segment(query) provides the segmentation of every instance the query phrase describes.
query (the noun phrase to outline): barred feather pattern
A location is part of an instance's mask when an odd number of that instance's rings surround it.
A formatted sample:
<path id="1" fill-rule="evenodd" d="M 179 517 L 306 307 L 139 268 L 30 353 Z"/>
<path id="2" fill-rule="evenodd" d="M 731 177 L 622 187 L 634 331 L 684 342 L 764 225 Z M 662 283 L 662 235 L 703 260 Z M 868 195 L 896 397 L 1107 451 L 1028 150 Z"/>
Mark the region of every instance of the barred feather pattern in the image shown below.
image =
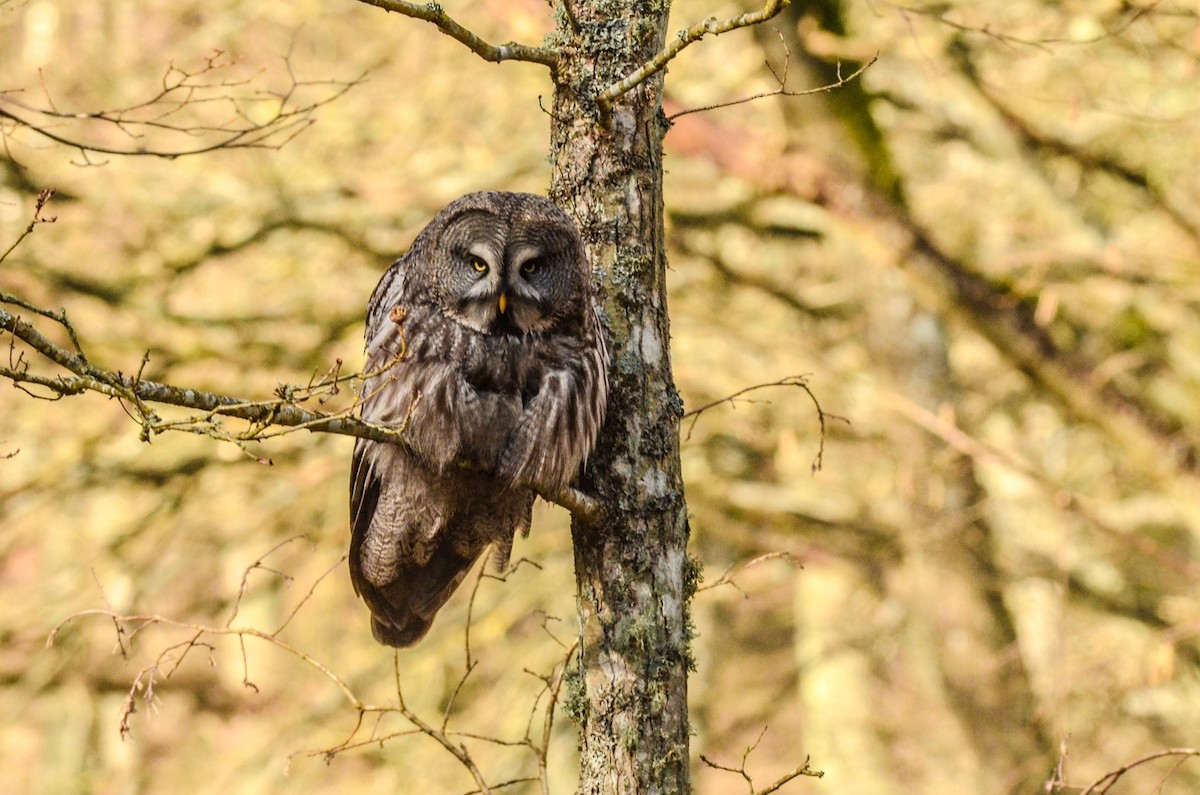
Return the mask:
<path id="1" fill-rule="evenodd" d="M 505 567 L 516 533 L 528 534 L 535 488 L 558 489 L 570 483 L 591 452 L 604 418 L 608 389 L 608 354 L 594 306 L 581 243 L 567 217 L 543 199 L 522 194 L 472 194 L 450 205 L 419 235 L 411 250 L 387 270 L 372 296 L 368 310 L 365 378 L 361 402 L 363 419 L 402 428 L 408 448 L 359 439 L 355 447 L 351 476 L 351 579 L 371 611 L 374 637 L 388 646 L 410 646 L 426 634 L 435 615 L 490 544 L 496 566 Z M 522 319 L 536 318 L 532 330 L 508 327 L 516 311 L 485 318 L 479 306 L 464 307 L 464 294 L 473 301 L 483 277 L 456 285 L 455 237 L 487 241 L 488 258 L 507 273 L 521 267 L 523 252 L 539 249 L 538 228 L 524 233 L 533 206 L 533 220 L 573 233 L 562 273 L 520 307 Z M 552 253 L 562 248 L 560 236 L 543 245 Z M 500 284 L 505 294 L 528 286 Z M 480 216 L 478 205 L 498 211 Z"/>

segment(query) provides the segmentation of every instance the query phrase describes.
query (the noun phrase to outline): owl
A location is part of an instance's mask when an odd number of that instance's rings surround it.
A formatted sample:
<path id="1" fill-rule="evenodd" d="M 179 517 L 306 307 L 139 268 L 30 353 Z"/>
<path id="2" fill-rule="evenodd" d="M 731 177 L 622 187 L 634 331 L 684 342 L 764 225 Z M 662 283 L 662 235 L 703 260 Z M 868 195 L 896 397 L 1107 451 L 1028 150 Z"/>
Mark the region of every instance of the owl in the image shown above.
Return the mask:
<path id="1" fill-rule="evenodd" d="M 408 647 L 426 635 L 435 615 L 487 547 L 494 544 L 496 565 L 506 566 L 516 532 L 528 534 L 535 488 L 557 490 L 570 482 L 592 450 L 604 418 L 608 388 L 608 353 L 594 304 L 590 274 L 581 238 L 569 217 L 546 198 L 524 193 L 478 192 L 453 200 L 418 234 L 410 250 L 387 269 L 370 298 L 366 332 L 366 364 L 361 403 L 362 419 L 402 429 L 407 447 L 359 439 L 354 450 L 351 475 L 351 543 L 349 565 L 353 586 L 370 608 L 374 638 L 387 646 Z"/>

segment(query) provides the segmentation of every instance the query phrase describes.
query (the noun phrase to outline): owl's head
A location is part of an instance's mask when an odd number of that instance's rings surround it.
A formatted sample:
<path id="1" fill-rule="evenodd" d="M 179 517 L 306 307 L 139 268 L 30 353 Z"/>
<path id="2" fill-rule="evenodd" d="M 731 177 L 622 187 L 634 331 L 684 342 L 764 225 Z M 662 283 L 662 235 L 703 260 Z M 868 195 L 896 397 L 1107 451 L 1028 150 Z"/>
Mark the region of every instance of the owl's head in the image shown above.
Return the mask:
<path id="1" fill-rule="evenodd" d="M 483 192 L 466 195 L 448 205 L 419 236 L 410 253 L 420 254 L 409 266 L 427 271 L 431 297 L 450 318 L 485 334 L 525 334 L 553 330 L 565 317 L 578 316 L 587 295 L 588 274 L 582 241 L 570 217 L 544 197 L 521 193 Z"/>

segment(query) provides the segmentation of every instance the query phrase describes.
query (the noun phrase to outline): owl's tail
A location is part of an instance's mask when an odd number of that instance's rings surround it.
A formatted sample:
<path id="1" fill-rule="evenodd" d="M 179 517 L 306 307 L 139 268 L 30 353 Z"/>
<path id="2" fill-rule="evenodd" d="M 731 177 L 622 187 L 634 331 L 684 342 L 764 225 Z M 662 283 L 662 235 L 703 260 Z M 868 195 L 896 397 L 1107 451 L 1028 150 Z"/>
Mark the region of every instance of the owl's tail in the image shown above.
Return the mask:
<path id="1" fill-rule="evenodd" d="M 415 644 L 427 633 L 436 614 L 458 586 L 482 550 L 456 550 L 449 540 L 453 534 L 444 530 L 438 533 L 433 551 L 422 563 L 400 552 L 398 537 L 376 537 L 372 522 L 379 504 L 383 483 L 369 457 L 372 452 L 384 455 L 394 470 L 397 453 L 394 447 L 358 440 L 353 461 L 351 483 L 352 536 L 349 563 L 352 585 L 371 609 L 373 634 L 377 641 L 388 646 L 405 647 Z M 392 476 L 398 478 L 411 473 L 391 471 Z"/>
<path id="2" fill-rule="evenodd" d="M 447 543 L 441 543 L 423 566 L 409 562 L 400 566 L 395 579 L 379 588 L 364 580 L 355 583 L 371 610 L 373 635 L 379 643 L 394 647 L 406 647 L 414 645 L 427 633 L 437 612 L 451 596 L 476 559 L 459 556 Z"/>

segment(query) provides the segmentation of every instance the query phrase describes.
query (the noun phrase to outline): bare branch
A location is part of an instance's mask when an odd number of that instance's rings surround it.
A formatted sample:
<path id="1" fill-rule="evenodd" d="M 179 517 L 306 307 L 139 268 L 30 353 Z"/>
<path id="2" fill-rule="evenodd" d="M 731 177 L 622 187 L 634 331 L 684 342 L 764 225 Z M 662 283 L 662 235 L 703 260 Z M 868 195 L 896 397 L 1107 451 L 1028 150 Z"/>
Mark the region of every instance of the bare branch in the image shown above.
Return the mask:
<path id="1" fill-rule="evenodd" d="M 713 17 L 680 31 L 675 39 L 656 55 L 625 78 L 609 86 L 595 98 L 602 107 L 608 105 L 666 67 L 683 49 L 708 35 L 719 35 L 736 29 L 753 26 L 771 19 L 783 11 L 789 4 L 791 0 L 766 0 L 764 7 L 756 12 L 748 12 L 722 21 Z M 373 0 L 362 0 L 369 3 Z"/>
<path id="2" fill-rule="evenodd" d="M 358 0 L 384 10 L 432 23 L 443 33 L 458 41 L 485 60 L 496 63 L 508 60 L 536 63 L 555 69 L 558 57 L 554 50 L 511 42 L 498 46 L 490 44 L 447 15 L 438 2 L 432 2 L 423 5 L 402 0 Z"/>
<path id="3" fill-rule="evenodd" d="M 303 651 L 281 640 L 274 634 L 247 627 L 211 627 L 195 623 L 179 621 L 158 615 L 123 615 L 107 609 L 89 609 L 73 613 L 53 628 L 46 641 L 46 647 L 52 646 L 58 635 L 68 623 L 89 616 L 103 616 L 118 622 L 125 626 L 134 625 L 131 637 L 152 626 L 160 626 L 192 630 L 204 635 L 255 638 L 265 641 L 298 658 L 335 684 L 354 708 L 364 712 L 378 712 L 389 708 L 370 705 L 361 701 L 350 686 L 327 666 Z M 144 676 L 153 677 L 152 671 L 156 672 L 168 654 L 180 645 L 189 646 L 191 642 L 170 647 L 160 655 L 157 662 L 139 673 L 139 680 Z"/>
<path id="4" fill-rule="evenodd" d="M 811 469 L 814 474 L 821 470 L 827 429 L 827 418 L 851 424 L 847 418 L 831 414 L 823 410 L 817 398 L 808 385 L 808 378 L 805 374 L 786 377 L 777 381 L 751 386 L 683 414 L 681 419 L 692 418 L 684 441 L 689 439 L 699 417 L 703 412 L 725 403 L 736 407 L 739 397 L 752 391 L 775 386 L 790 386 L 800 388 L 808 395 L 816 410 L 820 427 L 818 452 L 812 462 Z"/>
<path id="5" fill-rule="evenodd" d="M 1200 756 L 1200 750 L 1191 748 L 1172 748 L 1162 750 L 1145 755 L 1103 775 L 1084 788 L 1079 795 L 1105 795 L 1114 784 L 1127 772 L 1136 767 L 1156 759 L 1167 757 L 1181 757 L 1177 766 L 1190 757 Z"/>
<path id="6" fill-rule="evenodd" d="M 758 791 L 757 795 L 768 795 L 777 791 L 784 785 L 794 779 L 801 776 L 805 776 L 817 778 L 823 778 L 824 771 L 813 770 L 810 766 L 810 758 L 807 756 L 803 764 L 778 779 L 763 790 Z"/>
<path id="7" fill-rule="evenodd" d="M 578 647 L 578 640 L 575 640 L 566 650 L 556 674 L 547 683 L 548 702 L 545 709 L 541 741 L 540 745 L 534 746 L 543 795 L 550 795 L 548 772 L 549 745 L 553 727 L 555 712 L 570 661 Z"/>
<path id="8" fill-rule="evenodd" d="M 1059 751 L 1054 770 L 1048 780 L 1043 786 L 1043 792 L 1047 795 L 1051 795 L 1056 792 L 1067 786 L 1065 781 L 1066 771 L 1066 765 L 1068 754 L 1068 738 L 1064 736 L 1060 741 L 1059 746 Z"/>
<path id="9" fill-rule="evenodd" d="M 737 585 L 736 577 L 758 564 L 775 559 L 784 559 L 797 568 L 804 568 L 799 559 L 791 553 L 784 551 L 775 551 L 757 556 L 741 564 L 733 564 L 715 581 L 696 588 L 696 594 L 724 585 L 728 585 L 734 588 L 748 598 L 745 592 Z"/>
<path id="10" fill-rule="evenodd" d="M 173 158 L 235 148 L 280 148 L 314 122 L 313 116 L 320 107 L 329 104 L 363 81 L 365 74 L 348 81 L 300 81 L 293 72 L 289 56 L 285 60 L 289 83 L 282 92 L 247 91 L 249 81 L 222 77 L 221 72 L 232 65 L 220 50 L 206 58 L 200 68 L 189 70 L 170 64 L 164 73 L 158 91 L 146 99 L 125 107 L 84 112 L 60 111 L 48 93 L 45 107 L 18 100 L 15 91 L 0 92 L 0 118 L 46 139 L 78 150 L 83 158 L 77 165 L 98 165 L 90 154 Z M 133 142 L 126 147 L 92 140 L 57 130 L 62 126 L 80 124 L 115 132 Z M 162 134 L 205 141 L 195 146 L 176 148 L 160 146 L 149 137 Z M 326 87 L 325 95 L 307 102 L 295 102 L 297 92 L 316 86 Z M 258 121 L 263 106 L 270 108 L 265 120 Z"/>
<path id="11" fill-rule="evenodd" d="M 1026 479 L 1062 510 L 1071 511 L 1083 519 L 1104 536 L 1122 547 L 1131 549 L 1192 580 L 1200 579 L 1200 565 L 1188 558 L 1179 556 L 1146 534 L 1126 532 L 1103 518 L 1084 496 L 1051 479 L 1020 459 L 964 432 L 951 418 L 936 414 L 897 393 L 886 393 L 888 407 L 965 455 L 979 462 L 1000 466 Z"/>
<path id="12" fill-rule="evenodd" d="M 40 191 L 37 198 L 33 215 L 29 224 L 17 238 L 0 256 L 0 262 L 4 261 L 34 230 L 40 223 L 53 223 L 57 220 L 57 216 L 46 218 L 41 217 L 41 212 L 55 192 L 55 188 L 45 188 Z"/>
<path id="13" fill-rule="evenodd" d="M 547 675 L 525 670 L 544 683 L 530 707 L 530 715 L 524 736 L 514 740 L 467 731 L 451 730 L 448 725 L 452 704 L 479 663 L 479 659 L 471 658 L 450 697 L 450 703 L 444 708 L 439 726 L 425 719 L 406 702 L 401 682 L 398 656 L 394 657 L 394 679 L 396 691 L 396 705 L 387 707 L 360 708 L 353 728 L 340 743 L 326 749 L 298 751 L 289 755 L 289 764 L 296 756 L 323 757 L 327 762 L 343 752 L 370 746 L 381 746 L 392 739 L 422 735 L 431 738 L 459 761 L 476 782 L 475 793 L 492 792 L 521 783 L 540 782 L 543 793 L 548 792 L 547 769 L 546 763 L 554 714 L 567 665 L 577 645 L 573 644 Z M 487 784 L 481 770 L 464 743 L 463 739 L 483 742 L 502 747 L 527 749 L 537 762 L 538 775 L 519 776 L 496 784 Z M 380 720 L 387 714 L 399 714 L 413 727 L 379 735 Z M 534 743 L 530 731 L 543 699 L 548 694 L 543 716 L 543 732 L 538 743 Z M 368 710 L 377 713 L 375 725 L 366 738 L 360 737 Z M 476 584 L 492 577 L 484 575 L 476 578 Z M 505 572 L 510 575 L 521 561 Z"/>
<path id="14" fill-rule="evenodd" d="M 810 767 L 811 757 L 807 757 L 801 765 L 778 779 L 762 790 L 757 790 L 754 785 L 752 776 L 747 772 L 746 767 L 749 756 L 756 750 L 767 730 L 765 725 L 754 742 L 745 749 L 739 766 L 735 768 L 717 763 L 702 754 L 700 758 L 702 762 L 711 768 L 739 775 L 746 783 L 749 790 L 749 795 L 768 795 L 777 791 L 787 783 L 800 776 L 807 776 L 817 778 L 823 778 L 825 772 L 814 770 Z"/>
<path id="15" fill-rule="evenodd" d="M 1122 181 L 1143 193 L 1182 230 L 1200 244 L 1200 222 L 1190 217 L 1186 210 L 1165 191 L 1159 181 L 1153 178 L 1150 173 L 1141 171 L 1123 162 L 1115 155 L 1097 153 L 1082 145 L 1043 131 L 1008 105 L 997 88 L 989 84 L 980 73 L 972 49 L 966 45 L 949 50 L 962 73 L 979 94 L 1030 149 L 1053 155 L 1060 155 L 1072 158 L 1083 169 L 1107 174 Z"/>
<path id="16" fill-rule="evenodd" d="M 1142 18 L 1153 14 L 1162 0 L 1154 0 L 1146 6 L 1121 5 L 1120 14 L 1128 14 L 1127 18 L 1118 20 L 1111 28 L 1089 38 L 1077 38 L 1069 36 L 1060 36 L 1032 39 L 1006 33 L 989 24 L 978 26 L 967 25 L 947 17 L 956 9 L 940 4 L 930 4 L 926 7 L 897 5 L 896 9 L 906 18 L 910 15 L 924 16 L 961 33 L 987 37 L 1014 49 L 1020 46 L 1030 47 L 1047 52 L 1051 51 L 1049 45 L 1085 46 L 1092 45 L 1108 39 L 1118 37 Z"/>
<path id="17" fill-rule="evenodd" d="M 766 92 L 762 92 L 742 98 L 679 111 L 667 116 L 669 122 L 681 116 L 738 105 L 773 96 L 794 97 L 828 92 L 841 87 L 859 77 L 878 60 L 879 54 L 874 55 L 871 60 L 846 76 L 841 75 L 841 62 L 837 62 L 837 81 L 823 86 L 802 90 L 789 90 L 786 86 L 788 64 L 791 54 L 785 45 L 786 57 L 784 67 L 778 74 L 772 71 L 778 83 L 778 89 Z"/>
<path id="18" fill-rule="evenodd" d="M 491 791 L 478 767 L 464 746 L 453 742 L 443 729 L 436 729 L 414 712 L 406 705 L 402 695 L 399 665 L 399 654 L 394 654 L 394 671 L 399 711 L 407 720 L 424 734 L 434 739 L 463 765 L 472 774 L 481 793 L 490 793 Z M 464 679 L 470 673 L 469 669 L 464 675 Z"/>
<path id="19" fill-rule="evenodd" d="M 31 384 L 47 389 L 57 398 L 93 391 L 121 400 L 132 407 L 131 416 L 142 425 L 144 440 L 168 430 L 183 430 L 229 441 L 244 449 L 246 444 L 297 430 L 339 434 L 405 446 L 404 429 L 370 423 L 352 416 L 354 405 L 336 413 L 307 409 L 297 404 L 323 390 L 336 389 L 339 384 L 362 375 L 336 375 L 305 387 L 279 387 L 276 398 L 257 401 L 159 383 L 93 366 L 79 348 L 77 335 L 65 313 L 39 309 L 15 296 L 0 292 L 0 302 L 25 308 L 60 323 L 74 342 L 75 353 L 59 346 L 21 318 L 0 307 L 0 331 L 6 331 L 73 375 L 49 377 L 28 372 L 28 363 L 21 360 L 0 367 L 0 377 L 9 379 L 14 385 Z M 593 523 L 601 516 L 601 508 L 595 500 L 569 487 L 555 493 L 530 485 L 542 498 L 560 505 L 582 519 Z M 202 416 L 164 422 L 149 408 L 148 403 L 165 404 L 202 411 Z M 233 435 L 220 425 L 220 418 L 237 418 L 251 423 L 248 429 Z M 291 430 L 272 430 L 278 426 Z"/>

